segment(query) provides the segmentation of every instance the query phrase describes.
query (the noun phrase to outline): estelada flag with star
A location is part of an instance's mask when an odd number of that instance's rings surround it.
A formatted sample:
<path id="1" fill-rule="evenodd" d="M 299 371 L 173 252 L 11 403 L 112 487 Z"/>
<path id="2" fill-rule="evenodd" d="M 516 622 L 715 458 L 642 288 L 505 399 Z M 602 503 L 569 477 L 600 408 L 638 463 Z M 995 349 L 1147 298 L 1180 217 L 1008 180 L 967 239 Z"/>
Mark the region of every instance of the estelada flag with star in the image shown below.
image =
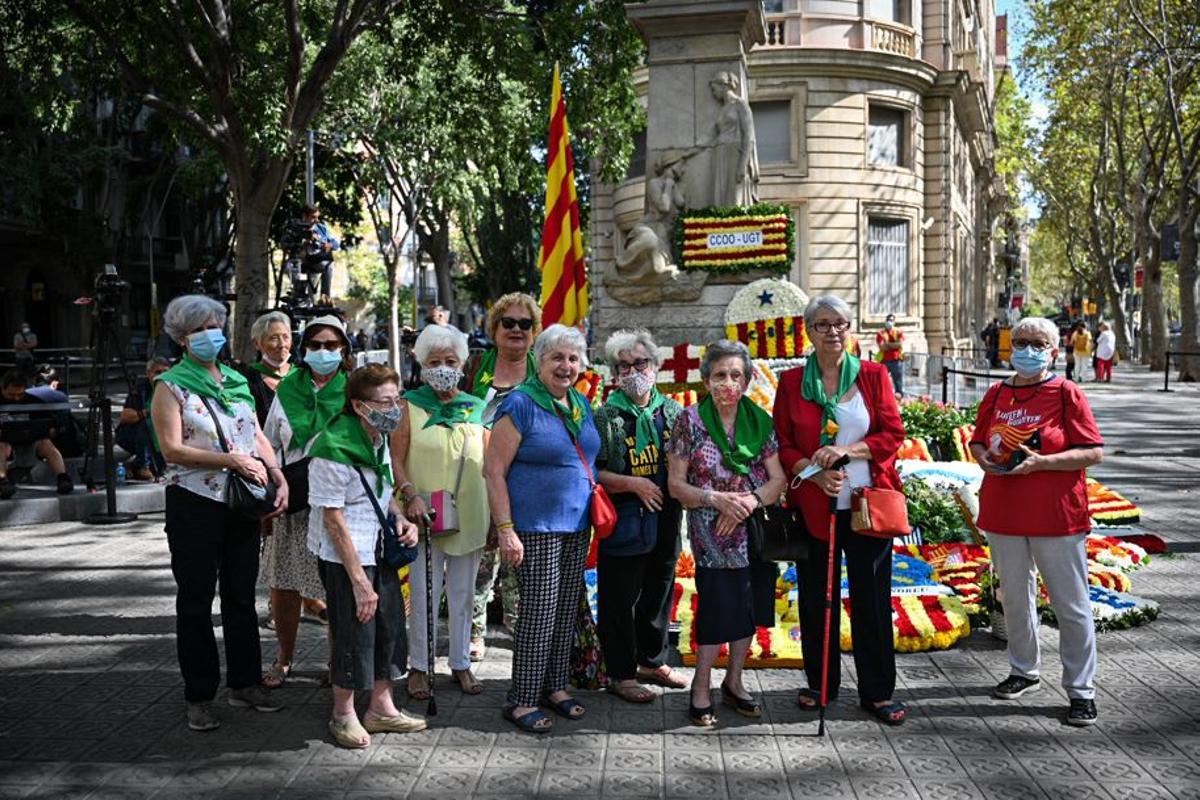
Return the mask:
<path id="1" fill-rule="evenodd" d="M 574 179 L 574 161 L 570 143 L 566 107 L 557 61 L 554 68 L 549 132 L 545 213 L 538 267 L 542 274 L 541 304 L 543 326 L 558 323 L 571 326 L 579 325 L 588 314 L 589 297 L 577 195 Z"/>

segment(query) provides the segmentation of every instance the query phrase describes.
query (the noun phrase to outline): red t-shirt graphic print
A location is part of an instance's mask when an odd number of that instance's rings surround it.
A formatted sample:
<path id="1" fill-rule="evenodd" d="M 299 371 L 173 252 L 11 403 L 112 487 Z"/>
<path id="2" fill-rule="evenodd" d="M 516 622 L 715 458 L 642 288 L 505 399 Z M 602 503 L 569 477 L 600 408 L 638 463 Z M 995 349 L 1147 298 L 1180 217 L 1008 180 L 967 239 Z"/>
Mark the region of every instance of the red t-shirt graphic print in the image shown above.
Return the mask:
<path id="1" fill-rule="evenodd" d="M 1078 386 L 1056 375 L 1038 384 L 1027 386 L 1012 386 L 1002 382 L 991 387 L 981 402 L 971 443 L 983 444 L 991 461 L 1004 464 L 1022 444 L 1047 456 L 1074 448 L 1101 446 L 1103 441 L 1089 404 Z M 1092 529 L 1087 506 L 1086 471 L 1081 469 L 1077 471 L 1041 471 L 1025 475 L 985 475 L 980 492 L 979 528 L 992 533 L 1026 536 L 1061 536 L 1082 533 Z"/>

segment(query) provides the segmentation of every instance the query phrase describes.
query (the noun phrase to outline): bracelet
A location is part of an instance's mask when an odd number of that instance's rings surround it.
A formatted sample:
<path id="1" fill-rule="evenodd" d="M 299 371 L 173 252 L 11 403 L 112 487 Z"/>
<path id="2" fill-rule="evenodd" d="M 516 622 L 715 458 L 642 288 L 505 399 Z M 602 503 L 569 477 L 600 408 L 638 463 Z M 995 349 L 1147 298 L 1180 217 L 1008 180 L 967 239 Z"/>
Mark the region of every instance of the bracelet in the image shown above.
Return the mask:
<path id="1" fill-rule="evenodd" d="M 752 490 L 750 493 L 755 497 L 756 501 L 756 508 L 762 508 L 764 505 L 762 498 L 757 492 Z"/>
<path id="2" fill-rule="evenodd" d="M 406 489 L 416 489 L 413 483 L 406 481 L 398 487 L 398 491 L 403 495 Z"/>
<path id="3" fill-rule="evenodd" d="M 702 490 L 702 495 L 701 502 L 702 506 L 711 507 L 711 503 L 713 492 L 711 488 L 706 488 Z"/>
<path id="4" fill-rule="evenodd" d="M 494 527 L 496 528 L 497 532 L 508 529 L 509 530 L 515 530 L 515 524 L 511 521 L 505 521 L 507 522 L 496 523 Z"/>

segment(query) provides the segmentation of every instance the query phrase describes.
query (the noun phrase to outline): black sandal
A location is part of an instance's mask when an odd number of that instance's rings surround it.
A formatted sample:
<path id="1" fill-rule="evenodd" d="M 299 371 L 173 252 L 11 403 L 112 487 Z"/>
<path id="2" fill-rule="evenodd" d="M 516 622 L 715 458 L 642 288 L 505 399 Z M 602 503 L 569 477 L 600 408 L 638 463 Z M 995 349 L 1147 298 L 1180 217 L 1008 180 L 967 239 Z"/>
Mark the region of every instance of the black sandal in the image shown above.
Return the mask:
<path id="1" fill-rule="evenodd" d="M 734 708 L 737 712 L 743 716 L 754 718 L 760 717 L 762 712 L 761 704 L 752 697 L 746 698 L 739 697 L 735 694 L 722 682 L 721 687 L 722 702 Z"/>
<path id="2" fill-rule="evenodd" d="M 895 726 L 903 724 L 907 715 L 907 710 L 903 703 L 896 701 L 890 701 L 881 706 L 876 706 L 872 701 L 861 701 L 861 707 L 880 721 L 888 725 Z"/>
<path id="3" fill-rule="evenodd" d="M 802 688 L 798 691 L 797 702 L 798 707 L 805 711 L 818 711 L 820 708 L 820 693 L 810 688 Z M 811 700 L 811 704 L 806 704 L 803 700 Z"/>
<path id="4" fill-rule="evenodd" d="M 689 719 L 692 725 L 704 728 L 710 728 L 715 726 L 717 722 L 717 718 L 714 709 L 710 706 L 706 708 L 699 708 L 689 703 Z"/>

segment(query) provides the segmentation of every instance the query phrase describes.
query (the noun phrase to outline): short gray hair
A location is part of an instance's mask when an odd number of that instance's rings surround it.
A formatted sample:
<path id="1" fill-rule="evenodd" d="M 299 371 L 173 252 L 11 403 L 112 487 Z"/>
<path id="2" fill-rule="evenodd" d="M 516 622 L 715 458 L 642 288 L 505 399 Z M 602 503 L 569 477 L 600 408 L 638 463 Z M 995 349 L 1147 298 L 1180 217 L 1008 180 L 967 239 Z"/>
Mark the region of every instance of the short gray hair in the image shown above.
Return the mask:
<path id="1" fill-rule="evenodd" d="M 553 324 L 542 331 L 537 337 L 533 345 L 533 354 L 538 365 L 548 352 L 561 347 L 568 347 L 576 350 L 580 357 L 581 364 L 586 367 L 588 363 L 586 338 L 578 329 L 560 324 Z"/>
<path id="2" fill-rule="evenodd" d="M 848 322 L 853 322 L 853 312 L 850 306 L 841 298 L 835 295 L 828 294 L 814 297 L 807 306 L 804 312 L 805 330 L 811 330 L 818 313 L 823 310 L 833 311 Z"/>
<path id="3" fill-rule="evenodd" d="M 419 363 L 423 365 L 432 353 L 447 351 L 453 351 L 461 363 L 465 363 L 468 356 L 468 347 L 465 335 L 447 326 L 433 324 L 429 324 L 419 334 L 413 346 L 414 355 Z"/>
<path id="4" fill-rule="evenodd" d="M 170 368 L 172 364 L 171 360 L 165 356 L 154 356 L 149 359 L 146 364 L 146 371 L 148 372 L 152 369 L 160 366 Z"/>
<path id="5" fill-rule="evenodd" d="M 748 347 L 741 342 L 722 339 L 708 345 L 699 368 L 702 379 L 708 380 L 713 364 L 723 359 L 733 357 L 742 358 L 747 383 L 752 378 L 753 366 Z"/>
<path id="6" fill-rule="evenodd" d="M 1051 320 L 1043 317 L 1026 317 L 1019 320 L 1013 327 L 1011 331 L 1011 336 L 1014 340 L 1022 331 L 1029 331 L 1044 335 L 1047 340 L 1054 349 L 1060 345 L 1060 336 L 1058 328 Z"/>
<path id="7" fill-rule="evenodd" d="M 621 353 L 631 353 L 640 344 L 645 350 L 652 363 L 657 367 L 659 363 L 657 347 L 650 333 L 644 329 L 622 329 L 611 334 L 605 343 L 604 348 L 606 362 L 611 366 L 617 362 Z"/>
<path id="8" fill-rule="evenodd" d="M 279 323 L 283 324 L 290 334 L 292 329 L 290 319 L 287 315 L 280 311 L 270 311 L 258 317 L 254 322 L 252 326 L 250 335 L 252 340 L 256 343 L 260 342 L 267 334 L 271 325 L 275 323 Z"/>
<path id="9" fill-rule="evenodd" d="M 215 318 L 218 324 L 223 328 L 227 320 L 227 312 L 224 305 L 218 301 L 205 295 L 193 294 L 178 296 L 169 303 L 164 313 L 163 322 L 163 330 L 173 341 L 180 342 L 189 334 L 207 323 L 210 318 Z"/>

